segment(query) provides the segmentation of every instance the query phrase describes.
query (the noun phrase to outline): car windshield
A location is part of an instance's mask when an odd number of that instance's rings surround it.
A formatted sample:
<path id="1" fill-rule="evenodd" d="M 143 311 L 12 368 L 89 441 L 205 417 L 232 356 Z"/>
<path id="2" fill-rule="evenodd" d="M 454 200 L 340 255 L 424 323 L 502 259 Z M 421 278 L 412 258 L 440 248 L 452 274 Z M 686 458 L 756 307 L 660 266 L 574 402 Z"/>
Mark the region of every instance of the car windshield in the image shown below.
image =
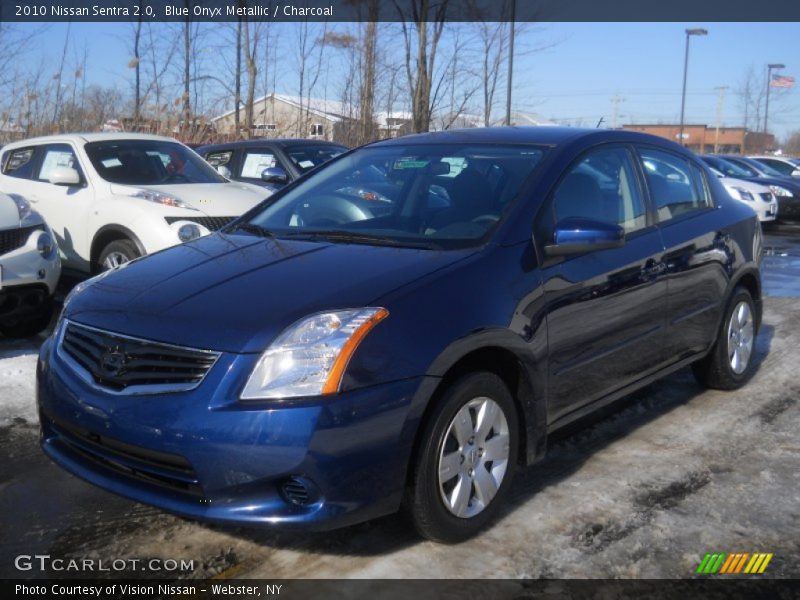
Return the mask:
<path id="1" fill-rule="evenodd" d="M 772 167 L 766 164 L 753 159 L 746 158 L 742 157 L 740 160 L 740 163 L 745 163 L 755 169 L 756 168 L 766 175 L 771 176 L 776 176 L 781 177 L 784 175 Z"/>
<path id="2" fill-rule="evenodd" d="M 288 191 L 238 227 L 247 231 L 285 238 L 316 239 L 342 242 L 432 248 L 455 248 L 476 245 L 504 215 L 508 206 L 543 156 L 543 148 L 528 146 L 444 144 L 394 145 L 363 148 L 333 162 Z"/>
<path id="3" fill-rule="evenodd" d="M 306 172 L 318 166 L 347 151 L 347 148 L 343 146 L 327 145 L 300 145 L 286 147 L 285 151 L 296 167 L 302 172 Z"/>
<path id="4" fill-rule="evenodd" d="M 104 179 L 112 183 L 135 185 L 165 185 L 170 184 L 223 183 L 227 181 L 193 151 L 178 143 L 158 140 L 111 140 L 100 142 L 92 142 L 85 145 L 86 152 L 97 173 Z"/>
<path id="5" fill-rule="evenodd" d="M 721 172 L 726 176 L 735 178 L 750 177 L 755 177 L 759 174 L 753 170 L 730 161 L 714 156 L 703 157 L 704 161 Z"/>

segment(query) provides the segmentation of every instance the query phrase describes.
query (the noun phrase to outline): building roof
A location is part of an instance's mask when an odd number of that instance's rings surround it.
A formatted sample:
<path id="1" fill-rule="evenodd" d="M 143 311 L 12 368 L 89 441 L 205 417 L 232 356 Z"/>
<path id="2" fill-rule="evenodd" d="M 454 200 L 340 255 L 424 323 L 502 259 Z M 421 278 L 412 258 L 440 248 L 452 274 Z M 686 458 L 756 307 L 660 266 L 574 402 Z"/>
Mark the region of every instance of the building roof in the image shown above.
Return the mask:
<path id="1" fill-rule="evenodd" d="M 338 122 L 344 119 L 353 119 L 358 117 L 358 107 L 334 100 L 315 98 L 303 98 L 297 96 L 274 93 L 254 100 L 254 106 L 264 102 L 272 96 L 277 101 L 287 104 L 299 109 L 308 110 L 309 113 L 332 122 Z M 388 119 L 411 119 L 411 113 L 405 112 L 391 112 L 381 111 L 374 114 L 379 125 L 384 127 L 393 125 L 388 125 Z M 233 114 L 236 110 L 232 109 L 211 119 L 212 123 Z M 244 110 L 244 105 L 242 104 L 240 110 Z"/>

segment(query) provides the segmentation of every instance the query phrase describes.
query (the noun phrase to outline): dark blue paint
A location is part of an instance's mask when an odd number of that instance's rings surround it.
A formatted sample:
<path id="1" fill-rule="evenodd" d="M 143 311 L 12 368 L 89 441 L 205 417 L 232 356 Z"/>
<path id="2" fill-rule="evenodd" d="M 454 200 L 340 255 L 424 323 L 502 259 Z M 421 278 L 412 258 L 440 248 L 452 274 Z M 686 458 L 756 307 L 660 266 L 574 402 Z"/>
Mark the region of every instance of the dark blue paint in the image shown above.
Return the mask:
<path id="1" fill-rule="evenodd" d="M 445 251 L 253 238 L 247 235 L 217 234 L 143 258 L 90 285 L 67 306 L 67 319 L 141 338 L 221 351 L 221 357 L 197 390 L 150 396 L 117 396 L 87 387 L 55 354 L 53 339 L 42 346 L 37 377 L 45 453 L 68 470 L 111 491 L 182 514 L 219 521 L 333 527 L 392 512 L 399 507 L 420 424 L 440 382 L 452 368 L 473 357 L 486 368 L 507 360 L 520 376 L 514 386 L 521 415 L 524 463 L 541 457 L 547 432 L 704 354 L 713 344 L 728 294 L 744 276 L 759 296 L 758 220 L 747 206 L 730 198 L 710 172 L 707 178 L 716 206 L 660 225 L 654 223 L 626 238 L 623 246 L 552 258 L 530 234 L 537 213 L 566 168 L 585 151 L 607 142 L 631 147 L 642 143 L 679 153 L 699 165 L 696 156 L 670 142 L 638 133 L 548 128 L 443 132 L 404 138 L 402 142 L 467 141 L 548 145 L 552 148 L 486 244 L 470 249 Z M 347 368 L 341 393 L 332 397 L 243 403 L 237 399 L 261 352 L 292 322 L 318 310 L 384 305 L 391 313 L 363 340 Z M 58 441 L 49 419 L 141 448 L 182 457 L 191 465 L 204 494 L 201 499 L 144 483 L 89 462 Z M 301 476 L 314 483 L 317 501 L 303 508 L 287 503 L 277 489 L 288 476 Z"/>

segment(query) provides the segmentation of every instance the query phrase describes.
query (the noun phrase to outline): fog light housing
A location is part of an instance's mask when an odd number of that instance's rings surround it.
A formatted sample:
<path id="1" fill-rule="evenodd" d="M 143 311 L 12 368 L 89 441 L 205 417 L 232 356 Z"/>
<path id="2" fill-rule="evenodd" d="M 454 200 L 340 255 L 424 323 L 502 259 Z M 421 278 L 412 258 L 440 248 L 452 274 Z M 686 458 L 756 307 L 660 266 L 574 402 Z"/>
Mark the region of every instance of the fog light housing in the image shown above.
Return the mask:
<path id="1" fill-rule="evenodd" d="M 195 224 L 188 223 L 181 226 L 178 230 L 178 237 L 180 241 L 185 243 L 198 238 L 202 236 L 202 232 L 199 226 Z"/>
<path id="2" fill-rule="evenodd" d="M 293 476 L 284 480 L 279 486 L 279 491 L 282 497 L 288 502 L 296 506 L 307 506 L 316 502 L 319 498 L 319 494 L 315 485 L 305 477 Z"/>
<path id="3" fill-rule="evenodd" d="M 52 237 L 47 232 L 40 234 L 37 240 L 37 250 L 43 258 L 47 259 L 51 257 L 53 253 L 55 246 Z"/>

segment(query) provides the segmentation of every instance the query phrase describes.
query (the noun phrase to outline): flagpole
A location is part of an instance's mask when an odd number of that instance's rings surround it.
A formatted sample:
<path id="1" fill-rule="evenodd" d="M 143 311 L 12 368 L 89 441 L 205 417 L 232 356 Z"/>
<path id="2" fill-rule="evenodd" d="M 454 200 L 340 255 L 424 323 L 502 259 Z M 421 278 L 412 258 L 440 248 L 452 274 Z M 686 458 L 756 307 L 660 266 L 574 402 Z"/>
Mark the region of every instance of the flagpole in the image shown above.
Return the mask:
<path id="1" fill-rule="evenodd" d="M 767 133 L 769 104 L 771 81 L 772 78 L 771 75 L 773 69 L 780 69 L 785 68 L 785 65 L 776 63 L 774 64 L 768 64 L 768 73 L 767 80 L 766 99 L 764 121 L 763 131 L 765 134 Z"/>

